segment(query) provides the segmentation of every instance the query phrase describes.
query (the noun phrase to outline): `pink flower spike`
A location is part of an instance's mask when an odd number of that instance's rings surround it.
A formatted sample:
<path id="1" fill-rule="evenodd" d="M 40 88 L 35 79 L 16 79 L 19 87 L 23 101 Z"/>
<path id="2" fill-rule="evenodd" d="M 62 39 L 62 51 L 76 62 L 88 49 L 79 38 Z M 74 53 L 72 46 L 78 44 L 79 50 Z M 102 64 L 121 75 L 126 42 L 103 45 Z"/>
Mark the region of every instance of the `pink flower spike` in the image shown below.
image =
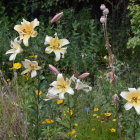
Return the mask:
<path id="1" fill-rule="evenodd" d="M 81 79 L 86 77 L 89 76 L 90 73 L 85 73 L 81 74 L 78 78 Z"/>
<path id="2" fill-rule="evenodd" d="M 63 16 L 63 12 L 57 14 L 51 19 L 50 23 L 53 23 L 57 21 Z"/>
<path id="3" fill-rule="evenodd" d="M 49 67 L 51 71 L 55 74 L 59 74 L 60 72 L 53 66 L 49 64 Z"/>

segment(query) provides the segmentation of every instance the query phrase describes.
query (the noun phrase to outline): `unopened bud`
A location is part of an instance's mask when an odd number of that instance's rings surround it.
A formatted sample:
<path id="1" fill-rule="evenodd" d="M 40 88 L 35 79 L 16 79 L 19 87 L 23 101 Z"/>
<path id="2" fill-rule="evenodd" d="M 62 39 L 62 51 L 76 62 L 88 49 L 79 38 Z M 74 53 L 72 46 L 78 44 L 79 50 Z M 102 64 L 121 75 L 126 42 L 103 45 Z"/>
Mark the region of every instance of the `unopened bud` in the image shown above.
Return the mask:
<path id="1" fill-rule="evenodd" d="M 81 74 L 78 78 L 81 79 L 86 77 L 89 76 L 90 73 L 85 73 Z"/>
<path id="2" fill-rule="evenodd" d="M 107 7 L 103 4 L 101 4 L 100 8 L 101 10 L 105 10 L 106 8 Z"/>
<path id="3" fill-rule="evenodd" d="M 63 12 L 57 14 L 51 19 L 50 23 L 53 23 L 57 21 L 63 16 Z"/>
<path id="4" fill-rule="evenodd" d="M 109 9 L 107 8 L 106 7 L 103 11 L 103 15 L 108 15 L 109 13 Z"/>
<path id="5" fill-rule="evenodd" d="M 114 94 L 112 97 L 112 102 L 113 104 L 117 104 L 119 102 L 119 98 L 117 94 Z"/>
<path id="6" fill-rule="evenodd" d="M 53 66 L 49 64 L 49 67 L 51 71 L 55 74 L 59 74 L 60 72 Z"/>
<path id="7" fill-rule="evenodd" d="M 100 22 L 103 24 L 106 22 L 106 18 L 107 17 L 103 16 L 100 18 Z"/>

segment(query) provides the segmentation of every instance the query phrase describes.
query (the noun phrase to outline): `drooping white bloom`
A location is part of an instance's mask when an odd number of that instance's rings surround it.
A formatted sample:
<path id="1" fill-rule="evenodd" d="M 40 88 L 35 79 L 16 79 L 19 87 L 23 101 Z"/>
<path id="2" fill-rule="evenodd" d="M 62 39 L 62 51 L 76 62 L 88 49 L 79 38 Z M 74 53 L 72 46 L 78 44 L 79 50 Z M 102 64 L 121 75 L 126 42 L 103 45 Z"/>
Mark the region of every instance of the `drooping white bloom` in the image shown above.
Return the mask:
<path id="1" fill-rule="evenodd" d="M 20 41 L 17 40 L 17 38 L 15 38 L 14 41 L 11 41 L 11 45 L 9 46 L 13 49 L 8 50 L 6 53 L 7 54 L 11 54 L 10 58 L 9 56 L 9 61 L 15 60 L 17 55 L 18 54 L 23 52 L 23 50 L 20 45 Z"/>
<path id="2" fill-rule="evenodd" d="M 92 87 L 87 84 L 83 82 L 79 79 L 78 80 L 75 76 L 74 78 L 74 74 L 71 78 L 72 81 L 75 82 L 76 86 L 75 84 L 75 89 L 78 90 L 82 90 L 86 92 L 90 92 L 92 89 Z"/>
<path id="3" fill-rule="evenodd" d="M 69 94 L 73 95 L 74 93 L 73 89 L 70 87 L 71 83 L 71 80 L 67 78 L 66 79 L 65 81 L 62 74 L 58 74 L 57 77 L 57 81 L 52 82 L 52 83 L 49 85 L 54 87 L 50 88 L 49 87 L 48 93 L 54 96 L 55 95 L 59 95 L 60 100 L 61 99 L 64 99 L 64 95 L 65 93 L 69 93 Z"/>
<path id="4" fill-rule="evenodd" d="M 56 33 L 54 38 L 49 36 L 46 36 L 45 41 L 44 45 L 45 44 L 46 45 L 50 44 L 49 45 L 45 50 L 45 52 L 49 54 L 53 52 L 54 52 L 56 57 L 55 60 L 55 61 L 59 61 L 62 54 L 62 58 L 64 58 L 64 55 L 66 52 L 67 47 L 63 48 L 62 47 L 70 43 L 69 42 L 67 39 L 59 39 L 57 35 L 57 33 Z"/>
<path id="5" fill-rule="evenodd" d="M 31 61 L 27 59 L 24 60 L 26 61 L 22 61 L 23 66 L 27 69 L 25 70 L 20 74 L 23 75 L 27 73 L 31 72 L 31 78 L 35 77 L 37 74 L 37 72 L 35 71 L 42 69 L 40 68 L 42 67 L 38 66 L 38 62 L 36 61 Z"/>
<path id="6" fill-rule="evenodd" d="M 137 113 L 140 114 L 140 88 L 137 89 L 133 88 L 128 88 L 129 91 L 128 92 L 126 91 L 121 92 L 121 94 L 120 95 L 125 99 L 128 101 L 124 106 L 126 110 L 128 110 L 132 108 L 133 107 L 134 107 Z"/>

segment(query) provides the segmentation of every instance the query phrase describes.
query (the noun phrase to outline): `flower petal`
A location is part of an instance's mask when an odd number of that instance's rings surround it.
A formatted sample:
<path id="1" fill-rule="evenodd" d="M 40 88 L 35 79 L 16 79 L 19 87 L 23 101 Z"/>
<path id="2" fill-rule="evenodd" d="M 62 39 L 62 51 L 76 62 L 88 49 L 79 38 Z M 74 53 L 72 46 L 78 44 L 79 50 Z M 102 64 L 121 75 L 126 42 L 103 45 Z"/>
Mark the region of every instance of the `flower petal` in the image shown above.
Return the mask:
<path id="1" fill-rule="evenodd" d="M 54 52 L 56 56 L 55 61 L 59 61 L 61 56 L 60 53 L 60 51 L 54 51 Z"/>
<path id="2" fill-rule="evenodd" d="M 67 39 L 60 39 L 60 41 L 61 47 L 66 45 L 70 43 Z"/>
<path id="3" fill-rule="evenodd" d="M 69 94 L 73 95 L 74 93 L 74 91 L 70 86 L 67 91 Z"/>
<path id="4" fill-rule="evenodd" d="M 15 53 L 13 54 L 9 57 L 9 61 L 15 60 L 17 54 Z"/>
<path id="5" fill-rule="evenodd" d="M 123 98 L 127 100 L 127 96 L 128 92 L 124 91 L 123 92 L 122 91 L 120 95 L 123 97 Z"/>
<path id="6" fill-rule="evenodd" d="M 33 70 L 31 73 L 31 78 L 35 77 L 36 75 L 37 77 L 37 73 L 36 70 Z"/>
<path id="7" fill-rule="evenodd" d="M 22 61 L 22 63 L 25 68 L 29 68 L 31 61 L 27 59 L 24 60 L 26 61 Z"/>
<path id="8" fill-rule="evenodd" d="M 26 36 L 23 38 L 23 42 L 25 46 L 29 46 L 28 41 L 30 37 L 31 36 Z"/>
<path id="9" fill-rule="evenodd" d="M 60 93 L 59 95 L 59 99 L 64 99 L 65 97 L 64 98 L 64 93 Z"/>
<path id="10" fill-rule="evenodd" d="M 47 36 L 46 35 L 45 42 L 44 44 L 46 45 L 51 43 L 50 42 L 52 38 L 53 37 Z"/>
<path id="11" fill-rule="evenodd" d="M 11 50 L 8 50 L 5 54 L 15 53 L 15 50 L 13 49 L 9 49 Z"/>
<path id="12" fill-rule="evenodd" d="M 50 54 L 53 50 L 49 47 L 48 46 L 45 50 L 46 53 Z"/>
<path id="13" fill-rule="evenodd" d="M 57 81 L 55 81 L 51 83 L 50 86 L 57 86 Z"/>
<path id="14" fill-rule="evenodd" d="M 54 86 L 53 88 L 49 88 L 48 91 L 50 94 L 55 95 L 59 93 L 59 89 L 58 91 Z"/>
<path id="15" fill-rule="evenodd" d="M 127 89 L 131 92 L 136 91 L 136 88 L 129 88 Z"/>
<path id="16" fill-rule="evenodd" d="M 27 69 L 25 70 L 20 74 L 23 75 L 27 73 L 31 71 L 28 69 Z"/>
<path id="17" fill-rule="evenodd" d="M 138 104 L 134 106 L 135 109 L 138 114 L 140 115 L 140 104 Z"/>
<path id="18" fill-rule="evenodd" d="M 31 24 L 33 27 L 34 28 L 37 26 L 39 26 L 39 22 L 37 18 L 35 18 L 34 21 L 31 22 Z"/>
<path id="19" fill-rule="evenodd" d="M 128 110 L 132 108 L 133 106 L 133 105 L 127 102 L 124 106 L 125 109 Z"/>
<path id="20" fill-rule="evenodd" d="M 62 74 L 58 74 L 57 79 L 57 81 L 64 81 L 63 75 Z"/>

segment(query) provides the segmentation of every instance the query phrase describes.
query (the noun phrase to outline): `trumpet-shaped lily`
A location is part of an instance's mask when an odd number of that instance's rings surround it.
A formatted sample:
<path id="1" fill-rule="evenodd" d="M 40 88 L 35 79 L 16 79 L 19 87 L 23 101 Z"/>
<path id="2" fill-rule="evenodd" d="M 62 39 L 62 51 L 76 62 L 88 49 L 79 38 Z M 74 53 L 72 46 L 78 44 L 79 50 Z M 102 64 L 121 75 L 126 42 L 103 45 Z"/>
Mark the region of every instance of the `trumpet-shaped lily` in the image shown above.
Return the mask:
<path id="1" fill-rule="evenodd" d="M 62 53 L 62 58 L 64 58 L 64 55 L 66 52 L 67 47 L 63 48 L 62 47 L 70 43 L 69 42 L 67 39 L 59 39 L 56 33 L 54 38 L 49 36 L 46 36 L 45 41 L 44 45 L 45 44 L 46 45 L 50 44 L 49 45 L 45 50 L 45 52 L 49 54 L 53 52 L 54 52 L 56 56 L 55 61 L 59 61 Z"/>
<path id="2" fill-rule="evenodd" d="M 39 21 L 37 19 L 33 19 L 35 20 L 31 22 L 25 20 L 24 18 L 22 23 L 21 21 L 21 25 L 15 25 L 14 29 L 19 33 L 20 39 L 21 41 L 22 39 L 25 46 L 26 46 L 30 45 L 28 43 L 29 38 L 32 37 L 36 37 L 37 35 L 37 31 L 34 31 L 34 28 L 37 26 L 39 26 Z"/>
<path id="3" fill-rule="evenodd" d="M 74 77 L 74 74 L 71 78 L 72 81 L 75 82 L 76 86 L 75 84 L 75 89 L 78 90 L 82 90 L 86 92 L 90 92 L 92 89 L 92 87 L 80 81 L 80 79 L 76 79 L 78 78 Z"/>
<path id="4" fill-rule="evenodd" d="M 121 93 L 120 95 L 125 99 L 128 101 L 124 106 L 126 110 L 128 110 L 132 108 L 133 107 L 134 107 L 137 113 L 140 114 L 140 88 L 137 89 L 133 88 L 128 88 L 129 91 L 127 93 L 126 91 L 122 92 Z"/>
<path id="5" fill-rule="evenodd" d="M 31 72 L 31 78 L 35 77 L 37 74 L 37 72 L 36 71 L 41 69 L 40 65 L 39 67 L 37 61 L 31 61 L 27 59 L 24 60 L 26 61 L 22 61 L 23 66 L 27 69 L 25 70 L 20 74 L 23 75 L 27 73 Z"/>
<path id="6" fill-rule="evenodd" d="M 64 95 L 65 93 L 69 93 L 69 94 L 73 95 L 74 93 L 73 89 L 70 87 L 71 83 L 71 80 L 67 78 L 66 79 L 65 81 L 62 74 L 58 74 L 57 77 L 57 81 L 56 81 L 53 82 L 49 85 L 54 86 L 48 90 L 49 93 L 53 95 L 59 95 L 60 100 L 61 99 L 64 99 Z"/>
<path id="7" fill-rule="evenodd" d="M 23 50 L 20 45 L 20 43 L 17 39 L 17 38 L 13 41 L 11 41 L 11 45 L 9 46 L 13 49 L 11 49 L 6 52 L 6 54 L 13 54 L 9 57 L 9 61 L 15 60 L 16 59 L 16 55 L 23 52 Z"/>

